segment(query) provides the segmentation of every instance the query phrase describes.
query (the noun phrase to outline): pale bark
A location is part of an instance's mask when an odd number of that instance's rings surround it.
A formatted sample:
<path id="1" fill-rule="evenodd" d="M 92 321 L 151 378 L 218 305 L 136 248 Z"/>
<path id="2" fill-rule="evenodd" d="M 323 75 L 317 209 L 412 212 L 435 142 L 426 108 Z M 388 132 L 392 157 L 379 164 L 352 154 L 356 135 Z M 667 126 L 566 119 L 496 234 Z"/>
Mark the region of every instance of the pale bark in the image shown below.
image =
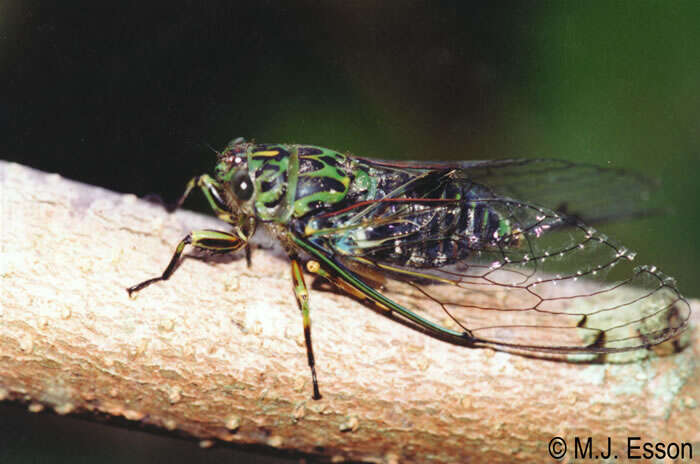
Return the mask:
<path id="1" fill-rule="evenodd" d="M 593 437 L 596 452 L 612 436 L 613 450 L 624 460 L 628 436 L 639 436 L 648 441 L 679 442 L 700 443 L 700 339 L 697 335 L 698 305 L 694 303 L 692 345 L 676 354 L 625 364 L 570 364 L 457 346 L 436 340 L 394 322 L 348 297 L 312 290 L 313 339 L 323 400 L 313 402 L 300 315 L 293 296 L 288 261 L 278 253 L 256 249 L 250 269 L 241 257 L 209 260 L 186 259 L 168 282 L 152 285 L 130 300 L 124 288 L 162 272 L 179 240 L 192 228 L 221 228 L 219 221 L 184 211 L 169 215 L 159 206 L 13 164 L 0 163 L 0 398 L 25 402 L 33 408 L 51 407 L 61 415 L 85 410 L 120 416 L 209 440 L 263 445 L 332 457 L 383 462 L 455 462 L 459 461 L 522 462 L 550 461 L 547 445 L 554 436 L 564 437 L 572 450 L 574 436 Z"/>

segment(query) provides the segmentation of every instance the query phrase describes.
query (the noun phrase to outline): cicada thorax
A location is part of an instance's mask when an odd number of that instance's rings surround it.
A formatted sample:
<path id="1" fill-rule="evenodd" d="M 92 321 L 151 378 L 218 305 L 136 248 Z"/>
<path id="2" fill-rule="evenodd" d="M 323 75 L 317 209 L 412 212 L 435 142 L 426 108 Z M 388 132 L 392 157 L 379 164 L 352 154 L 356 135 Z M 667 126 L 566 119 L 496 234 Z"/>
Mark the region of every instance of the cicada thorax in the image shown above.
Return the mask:
<path id="1" fill-rule="evenodd" d="M 365 179 L 356 179 L 356 174 L 353 170 L 353 161 L 347 156 L 337 152 L 319 147 L 302 145 L 251 145 L 247 149 L 247 166 L 255 185 L 255 192 L 253 200 L 253 211 L 256 217 L 264 222 L 273 222 L 288 224 L 291 220 L 311 216 L 320 211 L 332 210 L 353 200 L 349 195 L 351 186 L 361 186 L 368 183 Z"/>
<path id="2" fill-rule="evenodd" d="M 294 209 L 294 217 L 299 218 L 310 215 L 314 215 L 320 212 L 331 211 L 346 205 L 357 197 L 357 187 L 366 183 L 362 177 L 363 173 L 355 170 L 352 159 L 343 154 L 319 147 L 309 146 L 299 146 L 299 173 L 296 190 Z"/>

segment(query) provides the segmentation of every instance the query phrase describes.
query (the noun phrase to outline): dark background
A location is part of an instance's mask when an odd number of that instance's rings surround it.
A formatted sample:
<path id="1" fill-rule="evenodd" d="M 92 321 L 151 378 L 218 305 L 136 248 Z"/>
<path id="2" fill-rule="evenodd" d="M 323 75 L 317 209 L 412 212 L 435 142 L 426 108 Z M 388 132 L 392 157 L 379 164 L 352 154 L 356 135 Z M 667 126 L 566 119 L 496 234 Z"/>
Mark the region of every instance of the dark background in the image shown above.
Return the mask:
<path id="1" fill-rule="evenodd" d="M 657 198 L 672 214 L 601 228 L 639 253 L 638 263 L 653 263 L 677 278 L 686 295 L 698 297 L 698 258 L 700 139 L 700 3 L 695 1 L 563 2 L 508 2 L 492 3 L 400 1 L 286 2 L 125 2 L 4 0 L 0 2 L 0 157 L 118 191 L 176 199 L 191 176 L 212 171 L 216 157 L 206 145 L 219 149 L 237 135 L 258 141 L 316 144 L 365 156 L 411 159 L 483 159 L 513 157 L 552 157 L 632 169 L 663 180 Z M 82 421 L 48 416 L 29 416 L 7 406 L 0 408 L 0 462 L 18 462 L 52 454 L 35 454 L 41 440 Z M 132 438 L 142 433 L 130 431 L 125 435 L 103 435 L 88 441 L 59 440 L 53 454 L 71 457 L 72 447 L 86 449 L 84 461 L 103 460 L 119 442 L 131 443 L 134 452 L 114 461 L 155 462 L 168 454 Z M 233 459 L 227 448 L 222 456 L 178 440 L 161 448 L 184 446 L 189 451 L 174 454 L 187 461 Z M 3 431 L 6 427 L 26 437 L 12 445 Z M 94 433 L 90 424 L 72 436 Z M 189 207 L 203 208 L 203 201 L 193 200 Z"/>

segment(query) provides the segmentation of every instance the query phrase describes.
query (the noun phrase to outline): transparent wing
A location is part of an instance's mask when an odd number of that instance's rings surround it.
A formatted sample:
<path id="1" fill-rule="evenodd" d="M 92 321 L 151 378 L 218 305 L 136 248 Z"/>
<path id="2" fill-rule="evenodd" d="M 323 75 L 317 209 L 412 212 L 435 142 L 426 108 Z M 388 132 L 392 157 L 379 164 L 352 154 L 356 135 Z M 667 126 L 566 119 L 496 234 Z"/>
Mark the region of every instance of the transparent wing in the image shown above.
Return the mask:
<path id="1" fill-rule="evenodd" d="M 658 182 L 640 175 L 619 169 L 572 163 L 566 161 L 542 159 L 543 160 L 516 160 L 479 163 L 459 172 L 474 181 L 490 187 L 494 193 L 506 197 L 524 199 L 530 203 L 546 207 L 564 215 L 573 216 L 589 224 L 594 224 L 653 214 L 658 210 L 648 203 L 652 198 L 652 192 L 658 188 Z"/>
<path id="2" fill-rule="evenodd" d="M 659 186 L 658 180 L 620 169 L 603 167 L 587 164 L 579 164 L 557 159 L 517 159 L 430 163 L 381 161 L 362 158 L 364 162 L 378 167 L 404 169 L 417 173 L 432 170 L 452 169 L 466 181 L 475 182 L 488 187 L 494 196 L 524 200 L 529 203 L 548 208 L 562 215 L 571 216 L 590 225 L 656 214 L 662 209 L 653 204 L 654 192 Z"/>
<path id="3" fill-rule="evenodd" d="M 469 207 L 475 210 L 480 206 L 509 223 L 509 232 L 486 241 L 476 238 L 471 242 L 455 235 L 453 227 L 434 227 L 436 220 L 445 221 L 466 205 L 455 200 L 428 198 L 440 188 L 425 189 L 431 194 L 403 191 L 400 198 L 383 198 L 363 207 L 362 214 L 347 215 L 353 219 L 343 225 L 314 234 L 311 240 L 351 271 L 353 276 L 389 298 L 396 306 L 416 314 L 449 331 L 465 333 L 476 343 L 545 352 L 608 352 L 632 350 L 660 343 L 676 335 L 686 327 L 690 316 L 690 307 L 678 290 L 674 281 L 652 266 L 635 266 L 633 253 L 582 222 L 543 206 L 502 196 L 500 192 L 516 189 L 503 183 L 475 184 L 471 169 L 440 173 L 438 178 L 469 185 L 470 191 L 480 193 L 470 197 Z M 402 227 L 401 253 L 412 255 L 437 247 L 453 252 L 467 246 L 466 253 L 444 264 L 418 266 L 388 258 L 396 241 L 376 239 L 376 228 Z M 374 228 L 375 240 L 348 241 L 348 236 L 363 237 L 371 235 L 369 230 Z M 492 177 L 485 166 L 481 180 Z M 383 279 L 367 279 L 369 275 L 384 275 Z"/>

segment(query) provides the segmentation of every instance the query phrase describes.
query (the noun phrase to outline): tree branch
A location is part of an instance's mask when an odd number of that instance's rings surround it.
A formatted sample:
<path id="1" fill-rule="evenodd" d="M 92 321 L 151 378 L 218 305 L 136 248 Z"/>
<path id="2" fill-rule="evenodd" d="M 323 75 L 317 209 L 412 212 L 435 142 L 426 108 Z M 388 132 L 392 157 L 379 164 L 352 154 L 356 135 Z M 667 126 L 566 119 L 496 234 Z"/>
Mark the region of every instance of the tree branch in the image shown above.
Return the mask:
<path id="1" fill-rule="evenodd" d="M 314 346 L 323 400 L 313 402 L 300 316 L 293 296 L 288 262 L 278 254 L 256 249 L 250 269 L 240 257 L 210 260 L 186 259 L 169 281 L 152 285 L 130 300 L 124 288 L 161 273 L 180 239 L 192 228 L 221 228 L 219 221 L 184 211 L 173 214 L 134 197 L 70 181 L 15 164 L 0 162 L 1 230 L 0 398 L 29 402 L 34 409 L 50 407 L 60 414 L 88 411 L 101 412 L 189 434 L 201 439 L 263 445 L 332 457 L 383 462 L 449 462 L 487 459 L 492 462 L 527 462 L 548 460 L 548 444 L 555 435 L 565 438 L 572 453 L 574 436 L 593 437 L 594 452 L 605 448 L 608 436 L 618 456 L 627 456 L 627 437 L 638 436 L 647 441 L 680 442 L 700 442 L 700 397 L 698 305 L 693 302 L 693 344 L 680 353 L 626 364 L 572 364 L 455 346 L 431 338 L 394 322 L 348 297 L 314 290 L 311 295 Z"/>

